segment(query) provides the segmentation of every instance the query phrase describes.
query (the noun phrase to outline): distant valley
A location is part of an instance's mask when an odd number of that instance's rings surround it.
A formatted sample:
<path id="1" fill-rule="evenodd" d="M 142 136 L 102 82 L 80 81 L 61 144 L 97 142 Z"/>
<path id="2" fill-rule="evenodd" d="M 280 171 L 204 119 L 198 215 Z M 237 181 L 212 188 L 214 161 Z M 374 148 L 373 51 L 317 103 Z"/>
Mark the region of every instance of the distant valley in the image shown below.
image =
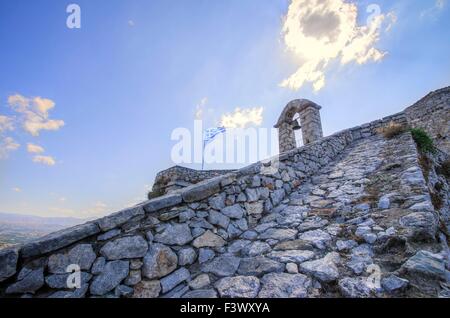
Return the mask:
<path id="1" fill-rule="evenodd" d="M 86 222 L 88 220 L 68 217 L 43 217 L 10 213 L 4 213 L 0 212 L 0 249 L 10 246 L 25 243 L 29 241 L 59 230 Z"/>

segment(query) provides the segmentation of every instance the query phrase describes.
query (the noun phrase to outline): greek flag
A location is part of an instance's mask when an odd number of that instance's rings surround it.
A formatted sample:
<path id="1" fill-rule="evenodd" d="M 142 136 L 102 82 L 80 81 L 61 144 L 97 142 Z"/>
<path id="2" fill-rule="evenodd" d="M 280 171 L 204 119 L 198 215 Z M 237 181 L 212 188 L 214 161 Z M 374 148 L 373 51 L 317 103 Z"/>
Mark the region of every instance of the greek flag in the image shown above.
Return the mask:
<path id="1" fill-rule="evenodd" d="M 205 130 L 204 139 L 205 144 L 210 142 L 211 141 L 218 135 L 226 132 L 226 128 L 224 127 L 217 127 L 215 128 L 210 128 Z"/>

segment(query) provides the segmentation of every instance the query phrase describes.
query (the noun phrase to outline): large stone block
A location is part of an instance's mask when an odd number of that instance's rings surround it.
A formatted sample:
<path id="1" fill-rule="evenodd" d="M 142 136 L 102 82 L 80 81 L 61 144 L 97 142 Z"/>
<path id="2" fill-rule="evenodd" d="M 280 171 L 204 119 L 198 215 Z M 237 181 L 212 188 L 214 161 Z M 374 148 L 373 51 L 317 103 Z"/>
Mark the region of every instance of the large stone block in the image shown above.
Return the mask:
<path id="1" fill-rule="evenodd" d="M 21 254 L 23 258 L 27 258 L 43 254 L 49 253 L 70 245 L 74 243 L 96 234 L 100 232 L 100 230 L 96 223 L 92 222 L 89 222 L 84 224 L 52 233 L 48 235 L 29 243 L 25 244 L 21 249 Z"/>
<path id="2" fill-rule="evenodd" d="M 144 276 L 150 279 L 158 278 L 163 277 L 174 271 L 177 267 L 178 259 L 177 255 L 168 247 L 161 244 L 153 244 L 144 258 L 144 263 L 142 268 L 142 272 Z"/>
<path id="3" fill-rule="evenodd" d="M 111 241 L 107 243 L 101 248 L 100 253 L 108 260 L 114 260 L 125 259 L 138 258 L 143 257 L 146 253 L 148 249 L 148 245 L 145 239 L 140 236 L 131 236 L 127 237 L 124 237 Z"/>
<path id="4" fill-rule="evenodd" d="M 18 249 L 16 248 L 6 248 L 8 249 L 1 250 L 0 253 L 0 282 L 1 282 L 12 276 L 16 273 L 16 270 L 18 258 Z"/>
<path id="5" fill-rule="evenodd" d="M 116 287 L 128 276 L 129 272 L 129 261 L 117 260 L 106 263 L 105 267 L 102 273 L 95 277 L 90 287 L 91 294 L 96 295 L 102 296 L 111 291 Z"/>
<path id="6" fill-rule="evenodd" d="M 144 215 L 145 213 L 142 206 L 134 206 L 136 207 L 129 208 L 115 213 L 104 217 L 95 221 L 99 227 L 103 231 L 108 231 L 126 223 L 126 222 L 135 217 L 140 215 Z"/>
<path id="7" fill-rule="evenodd" d="M 163 196 L 150 200 L 143 204 L 143 207 L 146 212 L 150 213 L 166 208 L 172 207 L 181 203 L 182 202 L 182 198 L 181 194 L 169 194 L 164 196 Z"/>
<path id="8" fill-rule="evenodd" d="M 189 203 L 201 200 L 207 198 L 212 195 L 220 191 L 220 183 L 224 177 L 216 177 L 188 187 L 183 190 L 182 195 L 183 201 Z"/>
<path id="9" fill-rule="evenodd" d="M 154 236 L 154 241 L 164 244 L 171 245 L 179 245 L 181 246 L 186 244 L 193 240 L 193 237 L 191 233 L 190 227 L 186 224 L 169 224 L 164 230 L 163 232 L 158 234 Z"/>

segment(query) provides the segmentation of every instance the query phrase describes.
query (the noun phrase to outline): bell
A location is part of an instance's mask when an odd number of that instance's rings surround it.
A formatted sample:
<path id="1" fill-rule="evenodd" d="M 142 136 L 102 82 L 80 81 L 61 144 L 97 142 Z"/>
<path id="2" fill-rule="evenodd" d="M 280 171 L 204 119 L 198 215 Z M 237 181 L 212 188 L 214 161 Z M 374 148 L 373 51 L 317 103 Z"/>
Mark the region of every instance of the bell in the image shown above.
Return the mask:
<path id="1" fill-rule="evenodd" d="M 300 124 L 299 124 L 298 120 L 294 120 L 292 123 L 292 129 L 295 130 L 300 130 L 301 128 Z"/>

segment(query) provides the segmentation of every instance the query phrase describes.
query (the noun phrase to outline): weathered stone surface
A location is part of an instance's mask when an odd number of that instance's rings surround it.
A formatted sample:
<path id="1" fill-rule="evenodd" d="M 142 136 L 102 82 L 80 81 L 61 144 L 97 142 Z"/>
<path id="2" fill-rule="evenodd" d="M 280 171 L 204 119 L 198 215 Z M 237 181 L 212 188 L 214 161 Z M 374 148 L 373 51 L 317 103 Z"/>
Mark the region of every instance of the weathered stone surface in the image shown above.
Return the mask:
<path id="1" fill-rule="evenodd" d="M 68 274 L 57 274 L 51 275 L 45 278 L 45 281 L 47 285 L 51 288 L 58 289 L 65 289 L 69 288 L 68 284 L 68 280 L 70 273 L 66 273 Z M 92 275 L 90 274 L 85 272 L 81 272 L 81 284 L 85 284 L 89 282 L 92 277 Z M 69 279 L 69 283 L 73 283 L 73 281 Z"/>
<path id="2" fill-rule="evenodd" d="M 312 244 L 312 243 L 301 240 L 292 240 L 288 241 L 282 242 L 275 245 L 274 250 L 311 250 L 315 248 Z"/>
<path id="3" fill-rule="evenodd" d="M 72 244 L 88 237 L 96 234 L 100 232 L 100 230 L 96 223 L 92 222 L 89 222 L 84 224 L 52 233 L 36 240 L 32 242 L 26 244 L 21 248 L 21 252 L 22 257 L 27 258 L 55 251 L 61 248 L 68 246 Z"/>
<path id="4" fill-rule="evenodd" d="M 363 298 L 372 296 L 373 289 L 367 282 L 367 278 L 361 277 L 352 278 L 350 277 L 346 277 L 338 281 L 338 286 L 342 296 L 350 298 Z"/>
<path id="5" fill-rule="evenodd" d="M 200 264 L 202 264 L 210 260 L 215 257 L 215 252 L 212 250 L 208 248 L 201 248 L 200 247 L 198 260 Z"/>
<path id="6" fill-rule="evenodd" d="M 253 276 L 237 276 L 233 277 L 221 278 L 215 285 L 221 297 L 230 298 L 255 298 L 258 294 L 259 289 L 260 285 L 259 279 Z"/>
<path id="7" fill-rule="evenodd" d="M 441 255 L 432 253 L 427 251 L 422 250 L 419 251 L 405 263 L 402 265 L 402 269 L 414 274 L 420 274 L 426 276 L 445 279 L 445 264 L 444 259 Z"/>
<path id="8" fill-rule="evenodd" d="M 405 279 L 399 277 L 395 275 L 390 275 L 386 277 L 384 277 L 381 281 L 381 285 L 386 292 L 391 293 L 397 292 L 402 290 L 406 288 L 409 284 L 409 281 Z"/>
<path id="9" fill-rule="evenodd" d="M 245 203 L 245 210 L 246 210 L 248 215 L 251 216 L 258 217 L 263 213 L 264 207 L 263 202 L 256 202 L 252 203 Z"/>
<path id="10" fill-rule="evenodd" d="M 130 269 L 135 270 L 140 269 L 142 267 L 143 263 L 140 259 L 132 259 L 130 262 Z"/>
<path id="11" fill-rule="evenodd" d="M 124 224 L 131 219 L 135 217 L 140 215 L 144 215 L 145 213 L 144 209 L 140 205 L 135 207 L 129 208 L 104 217 L 100 219 L 96 220 L 96 222 L 101 230 L 105 232 L 118 227 L 119 226 Z"/>
<path id="12" fill-rule="evenodd" d="M 261 239 L 267 239 L 286 240 L 290 240 L 294 239 L 297 233 L 297 231 L 293 229 L 277 229 L 271 228 L 259 235 L 260 240 Z"/>
<path id="13" fill-rule="evenodd" d="M 244 211 L 239 204 L 236 204 L 225 208 L 221 210 L 221 213 L 225 215 L 230 218 L 237 219 L 242 218 Z"/>
<path id="14" fill-rule="evenodd" d="M 194 249 L 192 248 L 184 248 L 178 252 L 178 264 L 181 266 L 189 265 L 195 262 L 197 255 Z"/>
<path id="15" fill-rule="evenodd" d="M 173 289 L 173 288 L 181 283 L 186 280 L 190 278 L 190 271 L 183 267 L 175 271 L 169 275 L 161 279 L 160 281 L 162 288 L 162 292 L 165 293 Z"/>
<path id="16" fill-rule="evenodd" d="M 222 192 L 223 193 L 218 194 L 213 197 L 208 199 L 208 203 L 210 207 L 216 210 L 220 210 L 224 208 L 225 207 L 226 193 Z"/>
<path id="17" fill-rule="evenodd" d="M 299 273 L 298 269 L 298 265 L 295 263 L 287 263 L 286 266 L 286 271 L 289 273 L 293 274 L 297 274 Z"/>
<path id="18" fill-rule="evenodd" d="M 225 178 L 221 177 L 217 177 L 215 178 L 209 179 L 194 185 L 188 187 L 184 189 L 182 193 L 183 201 L 188 203 L 198 201 L 207 198 L 215 193 L 219 192 L 221 180 Z"/>
<path id="19" fill-rule="evenodd" d="M 258 233 L 255 233 L 257 232 L 250 230 L 248 230 L 243 233 L 241 233 L 243 234 L 239 237 L 243 239 L 251 240 L 255 239 L 258 235 Z"/>
<path id="20" fill-rule="evenodd" d="M 14 248 L 9 248 L 1 250 L 0 251 L 0 282 L 1 282 L 12 276 L 16 273 L 16 270 L 18 258 L 18 249 Z"/>
<path id="21" fill-rule="evenodd" d="M 330 282 L 336 280 L 339 276 L 339 272 L 336 264 L 339 260 L 339 254 L 333 252 L 328 254 L 323 258 L 317 260 L 309 261 L 302 263 L 299 267 L 300 271 L 306 274 L 311 275 L 323 282 Z"/>
<path id="22" fill-rule="evenodd" d="M 257 190 L 253 188 L 247 188 L 245 191 L 245 193 L 247 197 L 247 201 L 250 202 L 254 202 L 258 200 L 259 198 L 259 196 Z"/>
<path id="23" fill-rule="evenodd" d="M 344 241 L 343 240 L 339 240 L 336 242 L 336 246 L 339 252 L 340 251 L 347 251 L 357 246 L 358 245 L 356 241 L 352 240 L 348 240 Z"/>
<path id="24" fill-rule="evenodd" d="M 238 273 L 242 275 L 248 275 L 259 276 L 267 273 L 274 272 L 282 272 L 285 268 L 284 264 L 282 264 L 269 258 L 261 256 L 246 258 L 241 259 L 240 264 L 238 269 Z"/>
<path id="25" fill-rule="evenodd" d="M 140 282 L 141 282 L 142 279 L 141 274 L 141 270 L 130 270 L 128 277 L 125 279 L 124 283 L 129 286 L 134 286 Z"/>
<path id="26" fill-rule="evenodd" d="M 270 251 L 271 249 L 270 245 L 265 242 L 257 241 L 256 241 L 252 243 L 245 249 L 245 253 L 249 256 L 255 256 L 262 255 Z"/>
<path id="27" fill-rule="evenodd" d="M 134 298 L 157 298 L 159 295 L 161 291 L 161 285 L 159 281 L 157 280 L 154 280 L 150 281 L 142 281 L 134 287 L 134 294 L 131 296 Z"/>
<path id="28" fill-rule="evenodd" d="M 133 288 L 130 287 L 125 285 L 120 285 L 115 288 L 114 293 L 115 296 L 120 298 L 121 297 L 128 297 L 132 295 L 134 291 Z"/>
<path id="29" fill-rule="evenodd" d="M 82 284 L 81 288 L 78 288 L 73 291 L 58 291 L 50 295 L 48 298 L 67 298 L 76 299 L 85 297 L 86 294 L 89 288 L 89 285 L 87 284 L 83 285 Z"/>
<path id="30" fill-rule="evenodd" d="M 319 217 L 313 219 L 305 221 L 306 222 L 301 223 L 298 227 L 299 232 L 303 232 L 317 229 L 321 228 L 325 226 L 329 223 L 327 220 L 324 220 Z"/>
<path id="31" fill-rule="evenodd" d="M 177 286 L 167 293 L 162 295 L 161 298 L 180 298 L 186 293 L 189 291 L 189 287 L 185 284 L 183 283 Z"/>
<path id="32" fill-rule="evenodd" d="M 97 239 L 99 241 L 106 241 L 115 237 L 121 234 L 121 230 L 119 229 L 113 229 L 105 233 L 98 236 Z"/>
<path id="33" fill-rule="evenodd" d="M 219 236 L 215 234 L 208 230 L 203 234 L 195 239 L 193 243 L 193 246 L 197 248 L 206 247 L 221 247 L 225 245 L 226 243 L 224 239 Z"/>
<path id="34" fill-rule="evenodd" d="M 91 273 L 95 275 L 96 275 L 100 274 L 103 270 L 106 263 L 106 259 L 103 257 L 98 257 L 94 262 L 91 269 Z"/>
<path id="35" fill-rule="evenodd" d="M 169 194 L 150 200 L 143 204 L 143 209 L 147 212 L 149 213 L 157 211 L 161 209 L 166 208 L 172 207 L 182 202 L 182 198 L 181 194 Z"/>
<path id="36" fill-rule="evenodd" d="M 409 229 L 409 236 L 413 237 L 417 236 L 422 237 L 424 236 L 428 238 L 434 238 L 437 228 L 437 223 L 433 213 L 429 212 L 415 212 L 409 214 L 405 216 L 400 219 L 400 224 L 404 227 Z"/>
<path id="37" fill-rule="evenodd" d="M 178 261 L 177 255 L 168 247 L 161 244 L 152 244 L 148 252 L 144 258 L 144 263 L 142 269 L 142 274 L 146 277 L 150 279 L 163 277 L 172 272 L 176 269 Z"/>
<path id="38" fill-rule="evenodd" d="M 247 240 L 236 240 L 228 246 L 228 252 L 231 253 L 237 253 L 241 251 L 247 247 L 251 242 Z"/>
<path id="39" fill-rule="evenodd" d="M 381 197 L 378 202 L 378 208 L 381 209 L 389 209 L 390 205 L 390 201 L 389 196 L 385 195 Z"/>
<path id="40" fill-rule="evenodd" d="M 189 282 L 189 287 L 191 287 L 193 289 L 200 289 L 205 287 L 209 285 L 210 283 L 210 279 L 208 274 L 201 274 Z"/>
<path id="41" fill-rule="evenodd" d="M 221 213 L 211 210 L 209 213 L 208 218 L 208 222 L 215 225 L 219 225 L 221 227 L 225 229 L 227 228 L 230 222 L 230 218 Z"/>
<path id="42" fill-rule="evenodd" d="M 279 189 L 270 193 L 270 197 L 272 201 L 273 206 L 276 206 L 284 199 L 285 193 L 284 189 Z"/>
<path id="43" fill-rule="evenodd" d="M 211 261 L 202 265 L 201 270 L 206 273 L 212 273 L 216 275 L 221 277 L 234 275 L 238 268 L 240 263 L 240 259 L 236 257 L 232 256 L 220 256 L 215 258 Z"/>
<path id="44" fill-rule="evenodd" d="M 114 260 L 136 258 L 143 257 L 146 253 L 148 249 L 148 245 L 145 239 L 140 236 L 129 236 L 116 239 L 107 243 L 101 248 L 100 253 L 108 260 Z"/>
<path id="45" fill-rule="evenodd" d="M 303 298 L 307 297 L 308 293 L 308 289 L 311 285 L 311 280 L 307 276 L 300 274 L 276 273 L 271 273 L 265 275 L 261 280 L 262 286 L 261 290 L 258 295 L 258 297 L 263 298 Z"/>
<path id="46" fill-rule="evenodd" d="M 116 261 L 107 262 L 104 269 L 102 273 L 94 278 L 90 286 L 90 293 L 94 295 L 98 295 L 100 296 L 104 295 L 115 288 L 123 280 L 128 276 L 129 272 L 129 261 L 116 260 Z"/>
<path id="47" fill-rule="evenodd" d="M 9 286 L 6 290 L 6 294 L 32 293 L 36 292 L 39 289 L 44 285 L 44 269 L 40 268 L 32 270 L 25 268 L 19 273 L 19 280 L 15 283 Z"/>
<path id="48" fill-rule="evenodd" d="M 205 290 L 198 290 L 190 291 L 183 295 L 182 298 L 217 298 L 217 292 L 213 289 L 209 289 Z"/>
<path id="49" fill-rule="evenodd" d="M 189 226 L 186 224 L 175 224 L 173 225 L 169 224 L 162 233 L 155 235 L 154 241 L 164 244 L 171 245 L 179 245 L 181 246 L 186 244 L 193 240 L 193 238 Z"/>
<path id="50" fill-rule="evenodd" d="M 320 249 L 325 249 L 332 239 L 330 235 L 322 230 L 314 230 L 302 233 L 299 237 L 299 239 L 304 241 L 309 242 L 315 246 Z"/>
<path id="51" fill-rule="evenodd" d="M 67 272 L 67 267 L 72 264 L 79 265 L 81 270 L 90 270 L 92 265 L 96 258 L 96 255 L 93 249 L 91 244 L 79 244 L 73 248 L 66 254 L 53 254 L 49 257 L 48 264 L 48 268 L 50 273 L 60 274 Z"/>
<path id="52" fill-rule="evenodd" d="M 307 250 L 288 250 L 284 251 L 274 251 L 272 252 L 267 255 L 268 257 L 283 263 L 288 263 L 292 262 L 297 263 L 301 263 L 305 261 L 309 260 L 314 257 L 315 253 L 311 251 Z"/>

